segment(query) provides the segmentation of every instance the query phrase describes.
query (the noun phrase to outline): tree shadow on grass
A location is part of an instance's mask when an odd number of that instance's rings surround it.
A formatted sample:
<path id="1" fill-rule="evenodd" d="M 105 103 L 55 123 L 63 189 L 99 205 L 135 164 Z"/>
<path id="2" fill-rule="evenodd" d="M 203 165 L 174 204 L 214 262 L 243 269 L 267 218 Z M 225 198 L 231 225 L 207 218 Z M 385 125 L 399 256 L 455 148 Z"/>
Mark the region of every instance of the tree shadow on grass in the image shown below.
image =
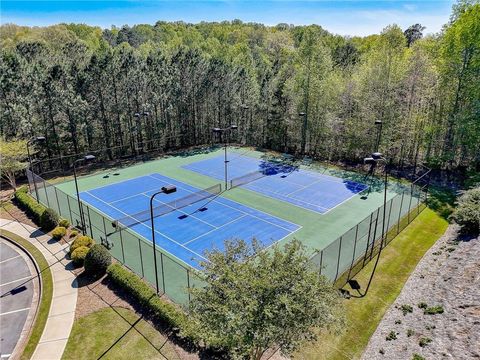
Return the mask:
<path id="1" fill-rule="evenodd" d="M 178 329 L 173 329 L 159 319 L 147 308 L 143 306 L 132 296 L 121 288 L 112 283 L 106 275 L 102 276 L 92 276 L 86 273 L 81 273 L 77 278 L 77 287 L 86 287 L 112 309 L 130 325 L 130 328 L 107 349 L 99 358 L 103 358 L 108 352 L 115 347 L 118 343 L 129 331 L 134 330 L 146 340 L 155 349 L 163 356 L 161 349 L 167 342 L 163 343 L 160 347 L 156 347 L 147 336 L 134 326 L 142 319 L 146 321 L 151 325 L 171 343 L 182 348 L 185 351 L 189 353 L 198 353 L 200 359 L 204 359 L 221 360 L 229 358 L 224 352 L 218 352 L 214 350 L 205 348 L 194 343 L 180 336 Z M 141 318 L 133 324 L 115 309 L 115 304 L 120 300 L 126 301 Z M 101 293 L 96 288 L 100 284 L 108 288 L 115 296 L 115 301 L 109 301 L 103 297 Z"/>

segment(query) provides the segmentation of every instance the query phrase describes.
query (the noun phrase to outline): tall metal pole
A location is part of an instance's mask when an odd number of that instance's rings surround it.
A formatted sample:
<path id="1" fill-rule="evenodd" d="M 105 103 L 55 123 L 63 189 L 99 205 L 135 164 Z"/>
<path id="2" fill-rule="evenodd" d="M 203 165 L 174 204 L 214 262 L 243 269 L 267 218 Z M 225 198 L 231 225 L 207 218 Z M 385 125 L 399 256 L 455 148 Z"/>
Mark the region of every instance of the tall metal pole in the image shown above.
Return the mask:
<path id="1" fill-rule="evenodd" d="M 76 190 L 77 195 L 77 199 L 80 215 L 81 220 L 82 232 L 84 234 L 86 234 L 86 225 L 82 204 L 80 198 L 78 184 L 76 170 L 76 164 L 83 161 L 89 162 L 95 159 L 95 155 L 87 155 L 83 157 L 83 158 L 75 160 L 73 164 L 74 179 Z"/>
<path id="2" fill-rule="evenodd" d="M 154 220 L 153 207 L 153 203 L 155 196 L 159 194 L 164 192 L 163 190 L 153 194 L 150 198 L 150 213 L 151 225 L 152 237 L 153 249 L 154 265 L 155 275 L 156 291 L 157 295 L 159 292 L 158 271 L 157 265 L 156 250 L 156 242 L 155 237 Z"/>
<path id="3" fill-rule="evenodd" d="M 83 161 L 83 159 L 79 159 L 75 161 L 74 161 L 73 165 L 74 179 L 77 197 L 77 201 L 79 209 L 80 215 L 81 225 L 82 229 L 81 230 L 84 235 L 85 235 L 86 231 L 86 226 L 83 211 L 82 205 L 80 199 L 78 184 L 77 179 L 76 168 L 76 164 L 81 161 Z"/>
<path id="4" fill-rule="evenodd" d="M 385 221 L 386 213 L 387 193 L 388 177 L 387 162 L 383 157 L 382 159 L 384 162 L 384 200 L 383 213 L 382 232 L 380 246 L 378 254 L 373 269 L 363 296 L 367 294 L 377 267 L 378 265 L 381 253 L 384 246 L 385 234 Z"/>
<path id="5" fill-rule="evenodd" d="M 155 275 L 156 290 L 157 294 L 159 293 L 158 270 L 157 264 L 156 249 L 155 231 L 153 206 L 153 202 L 156 195 L 163 193 L 167 193 L 176 192 L 176 187 L 172 186 L 162 188 L 162 190 L 155 193 L 150 197 L 150 214 L 151 228 L 153 248 L 154 265 Z M 165 284 L 163 289 L 165 293 Z"/>
<path id="6" fill-rule="evenodd" d="M 224 164 L 225 182 L 225 190 L 227 189 L 228 183 L 228 169 L 227 148 L 227 144 L 226 137 L 225 135 L 224 153 Z"/>

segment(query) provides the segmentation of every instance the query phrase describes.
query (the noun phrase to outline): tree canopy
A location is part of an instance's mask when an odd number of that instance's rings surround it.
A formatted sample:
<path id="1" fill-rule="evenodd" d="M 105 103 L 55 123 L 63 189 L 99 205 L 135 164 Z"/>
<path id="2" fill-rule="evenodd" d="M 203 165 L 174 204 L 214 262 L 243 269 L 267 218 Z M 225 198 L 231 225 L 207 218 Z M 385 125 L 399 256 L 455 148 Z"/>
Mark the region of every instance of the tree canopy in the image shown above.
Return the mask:
<path id="1" fill-rule="evenodd" d="M 450 21 L 439 34 L 422 37 L 423 26 L 416 24 L 404 30 L 393 24 L 376 35 L 349 38 L 332 34 L 317 25 L 297 26 L 282 24 L 271 26 L 237 20 L 214 23 L 161 22 L 107 29 L 80 24 L 63 24 L 35 28 L 6 24 L 0 27 L 1 48 L 0 59 L 0 131 L 5 140 L 41 135 L 47 138 L 45 157 L 61 156 L 115 146 L 136 149 L 141 142 L 172 148 L 212 143 L 210 127 L 235 123 L 240 126 L 235 142 L 282 151 L 302 153 L 328 161 L 358 161 L 371 151 L 375 142 L 371 124 L 376 120 L 383 120 L 381 149 L 397 167 L 414 166 L 421 161 L 437 168 L 480 168 L 480 86 L 480 3 L 470 0 L 456 3 Z M 148 112 L 149 116 L 137 118 L 134 113 Z"/>
<path id="2" fill-rule="evenodd" d="M 251 247 L 242 240 L 225 241 L 225 251 L 212 251 L 207 254 L 208 262 L 202 263 L 206 286 L 199 288 L 191 288 L 190 316 L 194 325 L 191 331 L 210 344 L 225 348 L 235 357 L 258 360 L 270 349 L 279 349 L 283 354 L 288 355 L 307 341 L 314 339 L 318 330 L 341 326 L 343 319 L 341 312 L 342 306 L 338 292 L 330 282 L 311 268 L 311 264 L 300 242 L 295 240 L 281 247 L 277 245 L 267 251 L 254 241 Z"/>

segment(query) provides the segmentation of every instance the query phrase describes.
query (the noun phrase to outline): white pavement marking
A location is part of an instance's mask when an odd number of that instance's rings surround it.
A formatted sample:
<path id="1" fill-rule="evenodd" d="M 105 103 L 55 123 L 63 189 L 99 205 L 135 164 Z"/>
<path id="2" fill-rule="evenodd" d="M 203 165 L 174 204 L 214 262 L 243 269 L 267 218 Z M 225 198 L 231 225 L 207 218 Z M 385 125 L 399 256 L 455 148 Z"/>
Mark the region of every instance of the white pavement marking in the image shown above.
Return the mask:
<path id="1" fill-rule="evenodd" d="M 15 283 L 23 280 L 32 279 L 32 276 L 26 276 L 28 277 L 19 278 L 21 279 L 16 279 L 16 280 L 5 283 L 0 284 L 0 286 L 3 286 Z"/>
<path id="2" fill-rule="evenodd" d="M 21 255 L 18 255 L 4 260 L 2 261 L 0 261 L 0 264 L 2 264 L 11 260 L 21 257 Z"/>
<path id="3" fill-rule="evenodd" d="M 0 316 L 7 315 L 14 313 L 20 312 L 22 311 L 26 311 L 30 309 L 30 307 L 26 308 L 25 308 L 9 311 L 10 312 L 0 313 Z"/>

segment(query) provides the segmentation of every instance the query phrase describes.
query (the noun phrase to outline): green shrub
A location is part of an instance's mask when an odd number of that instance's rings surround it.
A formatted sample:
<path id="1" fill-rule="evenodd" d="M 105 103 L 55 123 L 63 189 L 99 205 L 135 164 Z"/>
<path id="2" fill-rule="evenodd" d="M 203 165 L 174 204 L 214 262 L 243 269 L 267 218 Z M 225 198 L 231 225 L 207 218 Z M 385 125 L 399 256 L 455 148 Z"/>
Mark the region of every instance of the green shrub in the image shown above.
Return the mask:
<path id="1" fill-rule="evenodd" d="M 467 233 L 474 234 L 478 234 L 480 231 L 480 187 L 476 187 L 465 192 L 463 194 L 458 200 L 456 209 L 454 211 L 451 217 L 455 222 L 461 226 L 463 231 Z"/>
<path id="2" fill-rule="evenodd" d="M 66 235 L 66 228 L 61 226 L 58 226 L 53 230 L 51 234 L 54 239 L 59 240 L 62 238 Z"/>
<path id="3" fill-rule="evenodd" d="M 427 303 L 423 302 L 418 303 L 418 308 L 422 309 L 426 309 L 428 307 Z"/>
<path id="4" fill-rule="evenodd" d="M 387 341 L 396 340 L 397 338 L 397 333 L 395 331 L 391 331 L 387 336 L 386 339 Z"/>
<path id="5" fill-rule="evenodd" d="M 413 307 L 411 305 L 405 304 L 401 306 L 401 310 L 404 316 L 408 313 L 412 313 L 413 311 Z"/>
<path id="6" fill-rule="evenodd" d="M 412 358 L 412 360 L 425 360 L 425 358 L 424 357 L 420 355 L 415 353 Z"/>
<path id="7" fill-rule="evenodd" d="M 84 246 L 78 246 L 71 254 L 71 258 L 73 262 L 76 266 L 80 266 L 83 265 L 84 261 L 85 258 L 90 249 L 88 247 Z"/>
<path id="8" fill-rule="evenodd" d="M 424 309 L 424 314 L 433 315 L 437 314 L 441 314 L 444 312 L 444 308 L 440 305 L 435 306 L 429 307 L 428 307 Z"/>
<path id="9" fill-rule="evenodd" d="M 432 342 L 432 339 L 423 337 L 419 339 L 419 345 L 420 347 L 424 347 L 428 345 L 428 344 Z"/>
<path id="10" fill-rule="evenodd" d="M 60 226 L 65 228 L 69 228 L 70 227 L 70 223 L 68 219 L 61 219 L 58 224 Z"/>
<path id="11" fill-rule="evenodd" d="M 99 244 L 94 244 L 90 249 L 85 259 L 84 265 L 85 271 L 92 274 L 101 275 L 105 274 L 107 270 L 108 266 L 110 266 L 112 262 L 112 258 L 109 252 L 103 245 Z"/>
<path id="12" fill-rule="evenodd" d="M 414 335 L 415 334 L 414 330 L 410 329 L 408 329 L 407 332 L 407 337 L 410 337 Z"/>
<path id="13" fill-rule="evenodd" d="M 14 197 L 17 203 L 34 221 L 38 225 L 40 225 L 40 220 L 42 215 L 46 208 L 46 207 L 40 204 L 32 197 L 27 193 L 27 187 L 23 186 L 14 192 Z"/>
<path id="14" fill-rule="evenodd" d="M 43 230 L 48 231 L 49 231 L 56 227 L 58 224 L 59 217 L 55 210 L 51 209 L 52 208 L 47 208 L 42 214 L 40 218 L 40 225 Z"/>
<path id="15" fill-rule="evenodd" d="M 95 243 L 93 239 L 87 236 L 80 236 L 76 238 L 70 246 L 70 254 L 71 254 L 79 247 L 84 246 L 89 248 L 93 246 Z"/>
<path id="16" fill-rule="evenodd" d="M 179 330 L 181 334 L 191 341 L 196 342 L 192 335 L 188 335 L 183 331 L 187 329 L 187 316 L 173 305 L 163 300 L 156 295 L 154 290 L 146 283 L 135 274 L 120 265 L 116 263 L 108 267 L 107 272 L 112 282 L 132 295 L 139 303 L 141 305 L 150 310 L 151 312 L 158 320 L 163 322 L 171 328 L 175 330 Z"/>
<path id="17" fill-rule="evenodd" d="M 69 237 L 72 238 L 77 237 L 78 235 L 78 231 L 74 230 L 73 229 L 70 233 Z"/>

